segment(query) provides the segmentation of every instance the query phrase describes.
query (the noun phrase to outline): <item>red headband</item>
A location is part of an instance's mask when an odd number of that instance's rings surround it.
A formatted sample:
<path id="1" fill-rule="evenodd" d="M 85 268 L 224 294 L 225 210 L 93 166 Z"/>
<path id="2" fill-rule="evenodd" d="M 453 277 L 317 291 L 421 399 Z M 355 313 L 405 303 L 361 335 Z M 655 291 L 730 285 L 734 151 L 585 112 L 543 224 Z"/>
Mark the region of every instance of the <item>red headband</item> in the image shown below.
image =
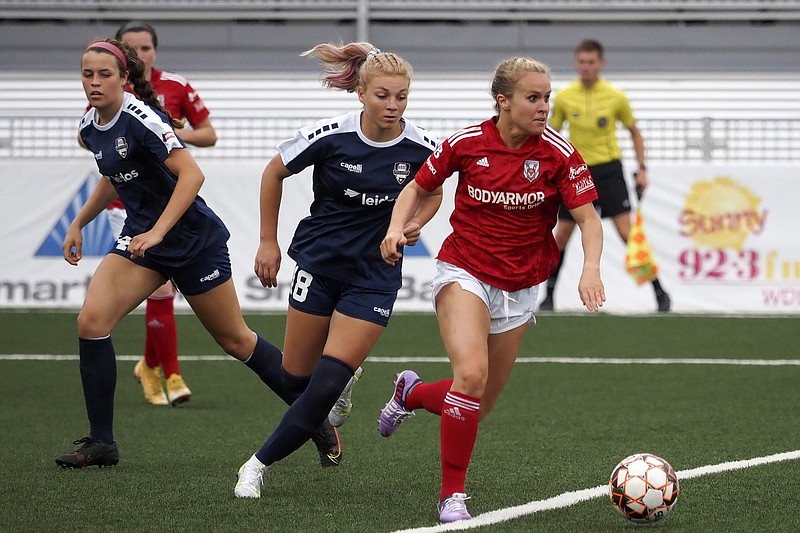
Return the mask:
<path id="1" fill-rule="evenodd" d="M 127 60 L 126 59 L 120 48 L 111 43 L 104 41 L 96 41 L 87 46 L 86 51 L 92 48 L 101 48 L 110 52 L 118 58 L 121 62 L 125 70 L 128 70 Z"/>

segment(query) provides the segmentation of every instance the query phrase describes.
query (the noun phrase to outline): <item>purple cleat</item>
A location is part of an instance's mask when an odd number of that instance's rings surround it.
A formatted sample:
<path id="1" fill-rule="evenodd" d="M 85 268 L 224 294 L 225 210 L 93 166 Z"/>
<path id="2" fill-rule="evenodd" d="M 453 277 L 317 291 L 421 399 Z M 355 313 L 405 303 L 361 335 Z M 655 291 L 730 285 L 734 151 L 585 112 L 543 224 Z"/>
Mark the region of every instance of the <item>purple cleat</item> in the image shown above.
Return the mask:
<path id="1" fill-rule="evenodd" d="M 421 383 L 421 379 L 414 371 L 408 370 L 404 370 L 396 375 L 395 384 L 395 390 L 393 396 L 381 411 L 378 423 L 378 427 L 380 434 L 384 437 L 389 437 L 400 425 L 407 418 L 415 414 L 405 408 L 408 395 L 417 384 Z"/>
<path id="2" fill-rule="evenodd" d="M 451 496 L 445 499 L 438 504 L 439 518 L 440 522 L 445 523 L 461 520 L 466 520 L 472 518 L 467 509 L 465 502 L 469 497 L 464 493 L 453 493 Z"/>

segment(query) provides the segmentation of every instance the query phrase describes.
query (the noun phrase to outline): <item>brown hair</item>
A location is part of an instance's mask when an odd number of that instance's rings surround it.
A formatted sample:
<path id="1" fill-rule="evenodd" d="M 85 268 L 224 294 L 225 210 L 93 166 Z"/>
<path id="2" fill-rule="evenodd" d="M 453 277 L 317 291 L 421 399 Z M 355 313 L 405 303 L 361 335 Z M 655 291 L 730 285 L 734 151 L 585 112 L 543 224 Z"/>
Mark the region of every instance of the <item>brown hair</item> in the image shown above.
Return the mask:
<path id="1" fill-rule="evenodd" d="M 153 26 L 143 21 L 136 20 L 130 21 L 122 25 L 117 31 L 115 37 L 116 39 L 121 41 L 125 33 L 132 32 L 146 32 L 150 34 L 152 39 L 154 48 L 158 49 L 158 38 L 155 30 Z"/>
<path id="2" fill-rule="evenodd" d="M 499 114 L 499 106 L 497 102 L 497 96 L 502 94 L 508 98 L 512 96 L 519 80 L 522 75 L 526 73 L 541 73 L 550 76 L 550 70 L 548 66 L 542 62 L 532 58 L 526 57 L 514 57 L 502 61 L 496 68 L 491 85 L 491 94 L 494 100 L 495 111 Z"/>
<path id="3" fill-rule="evenodd" d="M 599 41 L 591 39 L 587 39 L 579 43 L 575 50 L 575 54 L 582 52 L 596 52 L 599 58 L 603 60 L 604 53 L 604 49 L 602 45 Z"/>
<path id="4" fill-rule="evenodd" d="M 335 45 L 327 43 L 318 44 L 300 55 L 318 58 L 323 64 L 323 71 L 322 82 L 325 87 L 354 92 L 360 87 L 365 87 L 372 77 L 379 74 L 404 76 L 410 79 L 413 73 L 411 65 L 397 54 L 390 52 L 382 52 L 371 44 L 366 42 L 354 42 L 354 43 Z"/>
<path id="5" fill-rule="evenodd" d="M 183 127 L 184 123 L 182 119 L 174 119 L 170 114 L 159 102 L 156 94 L 149 81 L 145 79 L 144 70 L 144 64 L 139 60 L 136 52 L 133 48 L 122 41 L 114 39 L 105 39 L 94 42 L 101 42 L 109 43 L 118 48 L 124 56 L 127 62 L 127 69 L 121 60 L 110 51 L 105 48 L 91 45 L 85 51 L 93 51 L 112 55 L 117 63 L 119 69 L 120 75 L 124 77 L 127 70 L 128 76 L 128 80 L 132 87 L 134 92 L 140 99 L 164 113 L 170 119 L 172 126 L 178 128 Z"/>

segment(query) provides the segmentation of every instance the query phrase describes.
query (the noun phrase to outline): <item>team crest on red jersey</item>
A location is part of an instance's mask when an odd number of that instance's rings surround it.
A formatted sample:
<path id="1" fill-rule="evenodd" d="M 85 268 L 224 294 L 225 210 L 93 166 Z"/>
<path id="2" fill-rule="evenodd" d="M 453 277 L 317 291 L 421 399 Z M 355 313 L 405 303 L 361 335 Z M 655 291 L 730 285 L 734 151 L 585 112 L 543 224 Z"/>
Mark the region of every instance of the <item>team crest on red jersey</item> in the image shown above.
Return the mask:
<path id="1" fill-rule="evenodd" d="M 524 163 L 524 167 L 523 172 L 524 176 L 529 182 L 533 183 L 539 176 L 540 161 L 531 160 L 526 160 Z"/>
<path id="2" fill-rule="evenodd" d="M 121 158 L 126 158 L 128 153 L 128 144 L 125 137 L 118 137 L 115 141 L 115 149 Z"/>

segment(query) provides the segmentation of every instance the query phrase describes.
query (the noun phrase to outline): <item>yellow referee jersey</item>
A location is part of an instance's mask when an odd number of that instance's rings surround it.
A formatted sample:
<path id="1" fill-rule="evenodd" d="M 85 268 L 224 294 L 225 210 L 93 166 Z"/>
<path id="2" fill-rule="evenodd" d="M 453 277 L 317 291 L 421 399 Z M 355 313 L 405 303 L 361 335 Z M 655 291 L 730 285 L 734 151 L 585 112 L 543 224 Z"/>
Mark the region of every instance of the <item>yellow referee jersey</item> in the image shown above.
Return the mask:
<path id="1" fill-rule="evenodd" d="M 577 80 L 556 93 L 553 101 L 550 125 L 557 130 L 561 130 L 565 121 L 569 124 L 569 139 L 590 166 L 606 163 L 621 159 L 622 155 L 617 141 L 616 130 L 617 120 L 627 128 L 632 127 L 636 122 L 628 99 L 624 92 L 600 78 L 591 89 L 585 88 L 581 81 Z"/>

